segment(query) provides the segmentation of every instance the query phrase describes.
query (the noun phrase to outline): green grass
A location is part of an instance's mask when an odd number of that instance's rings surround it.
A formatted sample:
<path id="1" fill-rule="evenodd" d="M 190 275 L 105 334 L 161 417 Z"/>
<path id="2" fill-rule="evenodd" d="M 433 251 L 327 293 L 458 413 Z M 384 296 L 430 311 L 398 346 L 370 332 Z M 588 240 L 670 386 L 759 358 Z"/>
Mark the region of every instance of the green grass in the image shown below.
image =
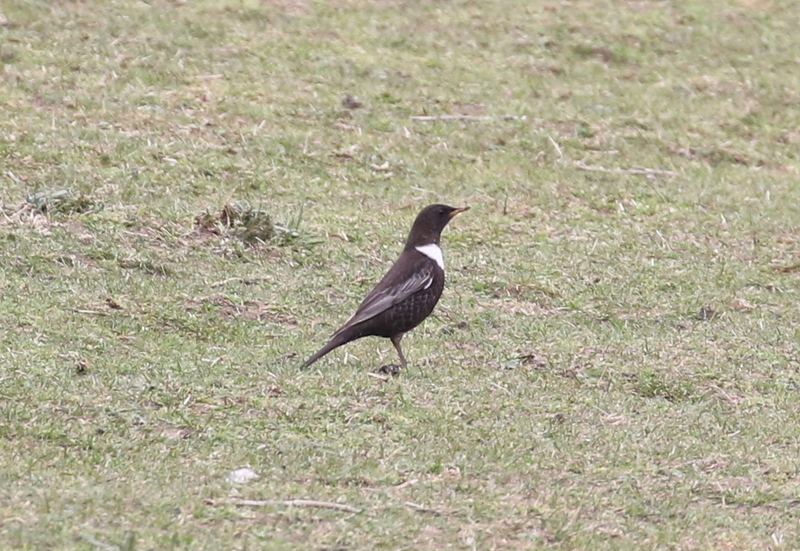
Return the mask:
<path id="1" fill-rule="evenodd" d="M 0 32 L 0 432 L 0 549 L 800 549 L 798 498 L 800 291 L 800 74 L 796 69 L 800 15 L 794 3 L 764 0 L 694 2 L 368 2 L 364 1 L 4 2 Z M 397 255 L 416 211 L 435 201 L 472 207 L 444 232 L 448 285 L 435 315 L 403 341 L 411 366 L 397 378 L 377 379 L 370 372 L 395 357 L 389 341 L 365 339 L 338 350 L 304 373 L 297 368 L 344 321 Z M 295 498 L 337 502 L 362 512 L 288 505 Z M 229 482 L 228 473 L 246 466 L 260 476 L 242 485 Z M 467 115 L 486 119 L 422 122 L 418 115 Z M 352 111 L 340 104 L 349 93 L 365 105 Z M 237 506 L 236 499 L 268 501 L 264 506 Z"/>

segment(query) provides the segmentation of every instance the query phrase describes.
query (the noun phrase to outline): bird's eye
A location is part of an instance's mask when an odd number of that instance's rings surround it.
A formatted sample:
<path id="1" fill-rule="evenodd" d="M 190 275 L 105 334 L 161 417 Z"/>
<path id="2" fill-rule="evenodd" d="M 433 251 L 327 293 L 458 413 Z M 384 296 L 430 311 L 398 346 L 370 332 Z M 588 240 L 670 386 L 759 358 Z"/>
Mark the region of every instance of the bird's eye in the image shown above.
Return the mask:
<path id="1" fill-rule="evenodd" d="M 447 214 L 445 213 L 447 212 L 443 209 L 439 209 L 438 214 L 443 215 Z"/>

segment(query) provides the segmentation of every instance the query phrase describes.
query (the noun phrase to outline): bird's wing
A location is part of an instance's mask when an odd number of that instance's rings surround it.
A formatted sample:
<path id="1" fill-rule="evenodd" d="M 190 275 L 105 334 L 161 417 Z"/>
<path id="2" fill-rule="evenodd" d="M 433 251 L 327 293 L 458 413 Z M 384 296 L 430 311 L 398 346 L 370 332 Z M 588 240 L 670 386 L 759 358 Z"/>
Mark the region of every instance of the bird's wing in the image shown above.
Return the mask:
<path id="1" fill-rule="evenodd" d="M 391 270 L 387 275 L 364 300 L 355 313 L 343 326 L 337 333 L 347 328 L 372 318 L 419 291 L 426 289 L 433 283 L 434 273 L 432 267 L 405 274 L 405 277 L 399 278 Z M 392 281 L 397 279 L 396 283 Z"/>

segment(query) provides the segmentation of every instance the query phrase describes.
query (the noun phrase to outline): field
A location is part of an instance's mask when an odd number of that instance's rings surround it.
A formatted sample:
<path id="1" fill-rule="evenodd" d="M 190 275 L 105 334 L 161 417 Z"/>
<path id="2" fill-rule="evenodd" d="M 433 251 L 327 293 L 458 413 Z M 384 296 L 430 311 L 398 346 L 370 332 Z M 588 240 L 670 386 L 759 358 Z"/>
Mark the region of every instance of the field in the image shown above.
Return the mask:
<path id="1" fill-rule="evenodd" d="M 9 1 L 0 5 L 0 528 L 0 549 L 154 550 L 171 549 L 626 549 L 723 550 L 800 549 L 800 70 L 800 13 L 795 2 L 775 0 L 605 1 L 444 0 L 425 2 L 346 0 Z M 402 341 L 410 366 L 396 378 L 375 372 L 396 355 L 386 339 L 364 339 L 339 349 L 304 372 L 297 368 L 343 322 L 396 258 L 418 209 L 435 202 L 471 206 L 442 235 L 449 281 L 435 314 Z"/>

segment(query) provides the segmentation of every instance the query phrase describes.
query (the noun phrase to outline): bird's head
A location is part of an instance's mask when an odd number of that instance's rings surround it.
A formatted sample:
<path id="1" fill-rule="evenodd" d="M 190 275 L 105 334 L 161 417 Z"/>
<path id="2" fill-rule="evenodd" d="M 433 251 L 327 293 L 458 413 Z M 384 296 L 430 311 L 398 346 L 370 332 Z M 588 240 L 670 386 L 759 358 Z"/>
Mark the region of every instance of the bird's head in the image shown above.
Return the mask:
<path id="1" fill-rule="evenodd" d="M 467 211 L 471 207 L 461 207 L 457 208 L 441 204 L 434 204 L 426 207 L 419 213 L 413 225 L 406 244 L 406 248 L 410 248 L 432 244 L 439 244 L 441 233 L 450 220 L 458 214 Z"/>

